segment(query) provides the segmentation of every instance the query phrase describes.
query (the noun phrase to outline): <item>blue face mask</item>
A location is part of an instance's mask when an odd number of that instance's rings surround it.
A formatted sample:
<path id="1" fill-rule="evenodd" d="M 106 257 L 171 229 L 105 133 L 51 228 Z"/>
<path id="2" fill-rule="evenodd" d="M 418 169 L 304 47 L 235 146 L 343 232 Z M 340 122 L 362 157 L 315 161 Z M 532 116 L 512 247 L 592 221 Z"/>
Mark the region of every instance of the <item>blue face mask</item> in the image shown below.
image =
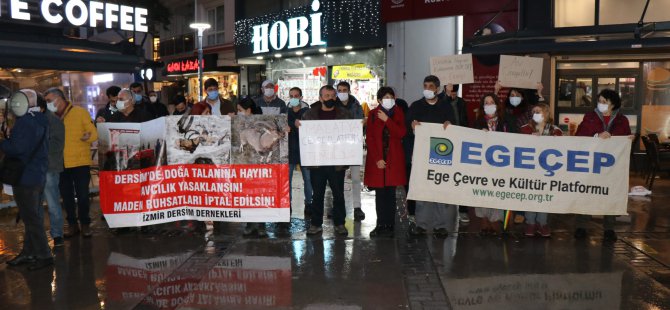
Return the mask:
<path id="1" fill-rule="evenodd" d="M 296 107 L 300 105 L 300 99 L 296 98 L 292 98 L 290 99 L 289 100 L 288 106 L 289 105 L 291 107 Z"/>
<path id="2" fill-rule="evenodd" d="M 217 90 L 212 90 L 214 91 L 210 91 L 206 92 L 208 93 L 208 99 L 212 100 L 216 100 L 219 96 L 219 94 Z"/>
<path id="3" fill-rule="evenodd" d="M 134 98 L 136 102 L 136 103 L 140 103 L 142 101 L 143 97 L 141 94 L 134 94 Z"/>

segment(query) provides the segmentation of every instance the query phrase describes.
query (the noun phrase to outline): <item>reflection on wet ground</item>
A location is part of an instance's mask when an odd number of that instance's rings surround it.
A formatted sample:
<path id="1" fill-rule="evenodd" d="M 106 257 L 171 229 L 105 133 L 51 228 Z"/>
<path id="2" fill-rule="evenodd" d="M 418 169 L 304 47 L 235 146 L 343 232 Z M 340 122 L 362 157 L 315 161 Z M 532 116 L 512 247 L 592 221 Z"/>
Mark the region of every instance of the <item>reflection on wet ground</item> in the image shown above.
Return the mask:
<path id="1" fill-rule="evenodd" d="M 447 239 L 415 239 L 405 236 L 406 223 L 398 224 L 396 239 L 369 239 L 369 233 L 375 225 L 374 194 L 363 192 L 363 207 L 368 217 L 361 223 L 356 223 L 350 237 L 336 237 L 328 220 L 322 237 L 305 236 L 305 224 L 300 206 L 295 209 L 291 236 L 274 235 L 274 225 L 268 223 L 269 239 L 241 239 L 242 224 L 225 224 L 221 233 L 213 235 L 211 225 L 206 235 L 187 233 L 172 235 L 134 232 L 113 235 L 101 220 L 94 223 L 94 237 L 89 239 L 74 238 L 55 250 L 56 262 L 53 268 L 34 272 L 0 265 L 0 305 L 4 309 L 375 309 L 670 309 L 670 182 L 663 180 L 656 184 L 654 196 L 632 199 L 629 206 L 630 216 L 620 218 L 617 224 L 620 240 L 613 245 L 602 245 L 601 219 L 593 219 L 587 240 L 577 241 L 572 238 L 574 223 L 572 215 L 553 216 L 549 222 L 555 228 L 553 238 L 524 238 L 521 233 L 523 225 L 515 225 L 507 237 L 479 237 L 477 220 L 455 227 Z M 12 214 L 0 216 L 0 263 L 18 254 L 22 240 L 22 226 L 14 223 Z M 300 189 L 296 187 L 294 200 L 301 201 Z M 174 226 L 166 225 L 167 230 L 174 230 Z"/>

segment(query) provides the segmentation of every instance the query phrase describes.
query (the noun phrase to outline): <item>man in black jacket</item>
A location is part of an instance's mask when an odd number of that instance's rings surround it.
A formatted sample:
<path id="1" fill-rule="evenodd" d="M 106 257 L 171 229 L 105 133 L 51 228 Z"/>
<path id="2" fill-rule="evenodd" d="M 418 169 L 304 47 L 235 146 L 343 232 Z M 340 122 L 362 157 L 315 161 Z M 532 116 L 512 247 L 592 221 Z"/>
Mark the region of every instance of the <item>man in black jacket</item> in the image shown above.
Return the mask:
<path id="1" fill-rule="evenodd" d="M 309 167 L 310 171 L 313 189 L 313 195 L 311 224 L 307 232 L 308 235 L 313 235 L 321 233 L 322 229 L 324 209 L 324 199 L 327 183 L 330 187 L 333 195 L 333 219 L 335 226 L 335 232 L 339 235 L 347 235 L 348 232 L 344 225 L 346 213 L 344 195 L 344 180 L 347 167 L 337 166 L 322 166 L 318 167 Z M 309 110 L 303 116 L 303 120 L 335 120 L 352 119 L 353 117 L 349 111 L 336 104 L 336 91 L 332 86 L 326 85 L 321 88 L 319 92 L 320 101 L 313 104 Z M 300 128 L 300 120 L 296 120 L 295 126 Z"/>
<path id="2" fill-rule="evenodd" d="M 117 86 L 112 86 L 106 89 L 106 95 L 109 100 L 105 107 L 100 109 L 97 113 L 95 119 L 95 123 L 109 122 L 114 114 L 119 112 L 116 108 L 116 102 L 118 99 L 118 95 L 121 90 L 121 88 Z"/>
<path id="3" fill-rule="evenodd" d="M 411 129 L 411 144 L 413 150 L 414 129 L 422 123 L 431 123 L 444 124 L 445 127 L 455 122 L 455 116 L 453 108 L 446 100 L 441 100 L 436 94 L 440 88 L 440 80 L 435 76 L 431 75 L 424 78 L 423 89 L 424 97 L 416 101 L 410 106 L 407 118 L 408 125 Z M 456 206 L 432 202 L 416 201 L 416 224 L 410 227 L 410 234 L 417 236 L 421 236 L 425 235 L 429 226 L 433 226 L 433 235 L 436 237 L 445 238 L 448 233 L 447 229 L 450 224 L 455 221 L 457 214 Z M 407 162 L 411 162 L 410 158 Z"/>

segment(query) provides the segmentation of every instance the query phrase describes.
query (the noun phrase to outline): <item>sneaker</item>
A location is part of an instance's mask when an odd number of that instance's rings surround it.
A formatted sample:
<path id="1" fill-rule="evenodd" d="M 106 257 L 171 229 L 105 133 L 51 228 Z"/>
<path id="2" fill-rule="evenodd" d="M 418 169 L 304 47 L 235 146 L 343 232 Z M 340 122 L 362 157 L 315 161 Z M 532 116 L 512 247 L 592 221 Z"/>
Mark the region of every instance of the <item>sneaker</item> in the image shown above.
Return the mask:
<path id="1" fill-rule="evenodd" d="M 551 237 L 551 229 L 547 226 L 549 225 L 541 225 L 543 226 L 539 226 L 537 232 L 543 237 Z"/>
<path id="2" fill-rule="evenodd" d="M 443 239 L 447 237 L 448 237 L 448 232 L 446 228 L 435 228 L 437 229 L 433 229 L 433 235 L 435 238 L 439 238 Z"/>
<path id="3" fill-rule="evenodd" d="M 583 228 L 578 228 L 575 230 L 574 237 L 576 239 L 585 239 L 587 234 L 585 229 Z"/>
<path id="4" fill-rule="evenodd" d="M 306 233 L 308 235 L 315 235 L 320 233 L 323 231 L 321 226 L 310 225 L 310 226 Z"/>
<path id="5" fill-rule="evenodd" d="M 470 222 L 470 219 L 468 213 L 459 213 L 459 220 L 460 222 L 465 224 Z"/>
<path id="6" fill-rule="evenodd" d="M 524 231 L 524 235 L 527 237 L 534 237 L 535 235 L 535 233 L 538 228 L 539 227 L 535 224 L 526 224 L 526 227 Z"/>
<path id="7" fill-rule="evenodd" d="M 423 228 L 418 226 L 415 226 L 410 229 L 410 235 L 419 237 L 421 236 L 425 236 L 426 234 L 426 229 Z"/>
<path id="8" fill-rule="evenodd" d="M 73 224 L 75 225 L 68 225 L 68 226 L 65 231 L 63 236 L 66 238 L 70 238 L 75 236 L 79 234 L 80 232 L 79 225 L 77 224 Z"/>
<path id="9" fill-rule="evenodd" d="M 81 227 L 81 232 L 83 237 L 88 238 L 90 238 L 92 235 L 91 229 L 89 224 L 83 224 Z"/>
<path id="10" fill-rule="evenodd" d="M 54 243 L 54 247 L 62 247 L 64 244 L 64 239 L 61 237 L 57 237 L 53 238 Z"/>
<path id="11" fill-rule="evenodd" d="M 617 234 L 612 230 L 606 230 L 604 231 L 603 240 L 605 242 L 616 242 L 618 238 L 617 239 Z"/>
<path id="12" fill-rule="evenodd" d="M 336 226 L 335 227 L 335 233 L 339 235 L 348 235 L 348 232 L 344 225 L 338 225 Z"/>
<path id="13" fill-rule="evenodd" d="M 393 238 L 394 236 L 394 230 L 393 226 L 377 225 L 373 231 L 371 231 L 370 236 L 372 238 Z"/>
<path id="14" fill-rule="evenodd" d="M 365 218 L 365 214 L 362 210 L 361 208 L 355 208 L 354 211 L 354 220 L 358 222 L 363 221 Z"/>

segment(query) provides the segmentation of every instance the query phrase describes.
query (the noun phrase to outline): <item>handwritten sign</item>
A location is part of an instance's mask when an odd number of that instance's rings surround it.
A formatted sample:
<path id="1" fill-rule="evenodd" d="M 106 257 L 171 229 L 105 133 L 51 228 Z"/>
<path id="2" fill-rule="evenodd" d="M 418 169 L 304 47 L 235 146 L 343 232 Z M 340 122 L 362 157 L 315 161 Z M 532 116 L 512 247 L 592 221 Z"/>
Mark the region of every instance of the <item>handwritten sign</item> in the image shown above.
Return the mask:
<path id="1" fill-rule="evenodd" d="M 537 83 L 541 82 L 543 63 L 543 58 L 501 55 L 499 70 L 499 80 L 502 86 L 507 87 L 516 87 L 520 88 L 533 89 L 537 88 Z"/>
<path id="2" fill-rule="evenodd" d="M 300 145 L 301 165 L 306 167 L 311 166 L 357 166 L 362 165 L 363 155 L 363 145 L 362 124 L 360 120 L 321 120 L 317 121 L 301 121 L 301 125 L 299 129 Z"/>
<path id="3" fill-rule="evenodd" d="M 431 57 L 430 61 L 431 63 L 431 74 L 437 76 L 444 85 L 449 84 L 469 84 L 474 83 L 472 55 L 470 54 L 465 54 L 461 55 L 455 55 L 435 57 Z"/>

